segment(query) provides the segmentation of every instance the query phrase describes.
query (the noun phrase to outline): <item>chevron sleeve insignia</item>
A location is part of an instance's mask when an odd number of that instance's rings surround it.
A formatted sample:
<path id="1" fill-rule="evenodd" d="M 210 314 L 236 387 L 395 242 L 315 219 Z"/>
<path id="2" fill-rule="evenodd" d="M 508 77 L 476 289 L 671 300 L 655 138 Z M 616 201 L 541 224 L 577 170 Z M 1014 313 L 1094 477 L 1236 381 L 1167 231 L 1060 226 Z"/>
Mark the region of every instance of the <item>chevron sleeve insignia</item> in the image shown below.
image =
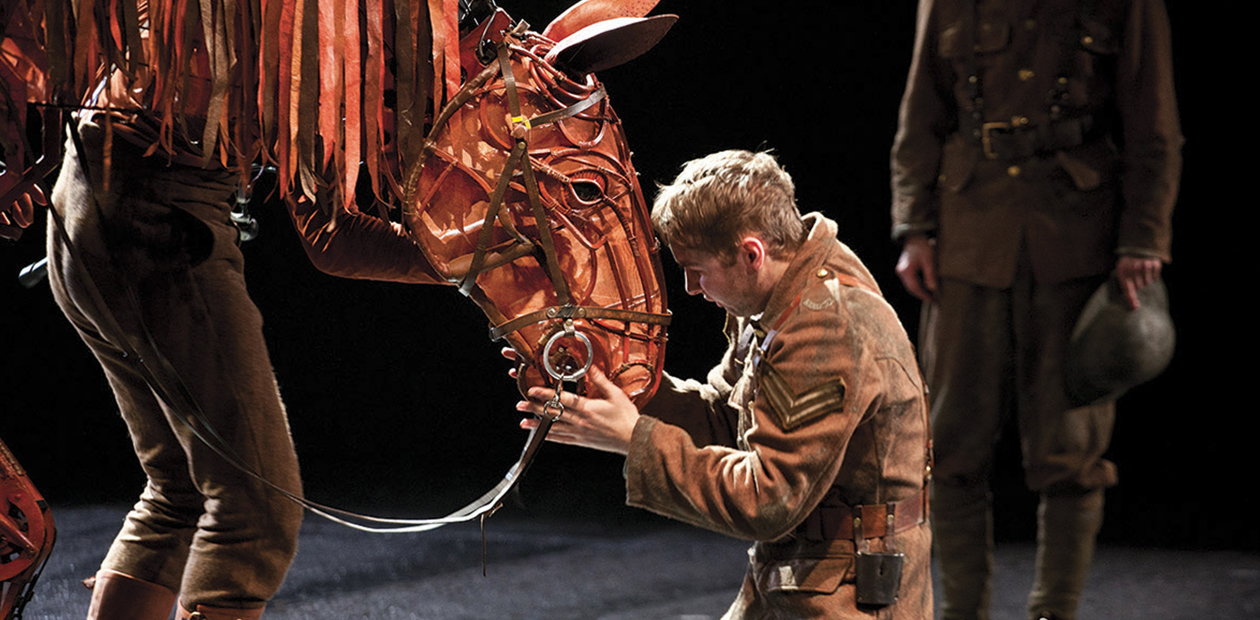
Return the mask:
<path id="1" fill-rule="evenodd" d="M 843 410 L 846 387 L 843 380 L 839 378 L 823 382 L 798 394 L 794 393 L 791 387 L 781 373 L 764 359 L 761 363 L 759 390 L 764 397 L 768 408 L 779 424 L 786 431 L 790 431 L 831 411 Z"/>

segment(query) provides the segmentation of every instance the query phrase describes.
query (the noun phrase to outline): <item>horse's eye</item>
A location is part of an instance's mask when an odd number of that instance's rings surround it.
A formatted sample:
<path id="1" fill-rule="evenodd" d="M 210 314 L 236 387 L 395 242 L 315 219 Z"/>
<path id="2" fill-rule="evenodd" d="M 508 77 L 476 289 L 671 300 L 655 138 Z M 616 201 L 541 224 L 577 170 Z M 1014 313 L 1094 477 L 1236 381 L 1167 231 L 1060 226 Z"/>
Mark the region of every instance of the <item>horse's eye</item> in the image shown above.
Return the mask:
<path id="1" fill-rule="evenodd" d="M 575 195 L 580 200 L 588 203 L 597 201 L 602 195 L 602 189 L 597 183 L 589 181 L 574 181 L 571 186 Z"/>

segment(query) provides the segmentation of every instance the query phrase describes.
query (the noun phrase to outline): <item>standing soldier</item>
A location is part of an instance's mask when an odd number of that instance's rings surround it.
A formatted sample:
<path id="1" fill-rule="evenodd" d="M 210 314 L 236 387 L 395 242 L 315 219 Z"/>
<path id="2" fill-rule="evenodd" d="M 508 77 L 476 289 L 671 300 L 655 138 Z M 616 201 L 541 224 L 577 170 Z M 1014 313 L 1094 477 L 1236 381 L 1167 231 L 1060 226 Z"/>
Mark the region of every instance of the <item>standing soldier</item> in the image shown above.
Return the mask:
<path id="1" fill-rule="evenodd" d="M 921 347 L 932 396 L 932 416 L 936 453 L 932 521 L 942 572 L 945 619 L 987 618 L 993 545 L 989 481 L 994 445 L 1008 415 L 1018 416 L 1027 485 L 1040 494 L 1036 579 L 1028 603 L 1030 618 L 1073 619 L 1102 519 L 1104 489 L 1118 482 L 1114 464 L 1100 457 L 1109 445 L 1114 418 L 1112 401 L 1073 408 L 1064 386 L 1063 365 L 1071 330 L 1088 296 L 1113 273 L 1132 308 L 1138 307 L 1138 291 L 1158 279 L 1162 264 L 1170 260 L 1170 220 L 1180 175 L 1182 139 L 1173 88 L 1168 18 L 1161 0 L 921 0 L 914 53 L 892 156 L 893 235 L 904 247 L 896 270 L 908 290 L 927 303 Z"/>

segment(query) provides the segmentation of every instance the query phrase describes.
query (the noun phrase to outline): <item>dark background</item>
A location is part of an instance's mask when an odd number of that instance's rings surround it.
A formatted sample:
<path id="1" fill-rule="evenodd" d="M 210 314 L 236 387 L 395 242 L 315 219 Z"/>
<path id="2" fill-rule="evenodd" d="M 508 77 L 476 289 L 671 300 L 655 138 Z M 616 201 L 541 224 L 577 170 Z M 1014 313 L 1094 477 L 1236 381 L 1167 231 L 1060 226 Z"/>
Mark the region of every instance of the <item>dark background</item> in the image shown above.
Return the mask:
<path id="1" fill-rule="evenodd" d="M 249 287 L 266 320 L 266 332 L 312 500 L 397 514 L 433 516 L 481 495 L 515 459 L 525 436 L 516 426 L 515 389 L 479 309 L 450 289 L 340 280 L 318 273 L 308 264 L 279 206 L 261 211 L 262 237 L 246 245 Z M 840 224 L 840 236 L 865 259 L 913 337 L 918 321 L 918 303 L 904 293 L 892 270 L 899 249 L 889 239 L 888 155 L 912 44 L 915 4 L 912 0 L 764 3 L 754 11 L 712 2 L 665 0 L 657 10 L 682 16 L 661 45 L 633 63 L 601 74 L 628 132 L 646 194 L 673 177 L 681 163 L 716 150 L 773 148 L 795 180 L 802 211 L 821 210 Z M 1240 420 L 1256 408 L 1237 386 L 1247 365 L 1240 323 L 1219 318 L 1222 290 L 1212 278 L 1221 264 L 1200 206 L 1212 192 L 1221 155 L 1200 140 L 1220 133 L 1219 119 L 1203 120 L 1205 80 L 1191 70 L 1196 51 L 1186 5 L 1170 5 L 1184 133 L 1187 137 L 1183 188 L 1174 226 L 1174 262 L 1165 269 L 1179 338 L 1177 356 L 1164 376 L 1122 398 L 1111 458 L 1120 465 L 1122 484 L 1111 491 L 1102 539 L 1112 544 L 1260 550 L 1260 535 L 1244 521 L 1241 499 L 1253 464 Z M 41 223 L 17 243 L 0 243 L 0 433 L 53 506 L 132 501 L 143 481 L 100 370 L 51 301 L 46 284 L 27 291 L 15 283 L 18 268 L 43 256 Z M 620 457 L 554 445 L 546 447 L 524 484 L 518 511 L 635 523 L 656 518 L 623 506 Z M 717 359 L 723 346 L 718 308 L 684 295 L 677 269 L 665 258 L 674 317 L 666 366 L 674 375 L 699 376 Z M 1031 540 L 1036 497 L 1024 489 L 1013 431 L 1001 445 L 996 485 L 999 539 Z M 570 1 L 500 1 L 510 13 L 541 28 Z"/>

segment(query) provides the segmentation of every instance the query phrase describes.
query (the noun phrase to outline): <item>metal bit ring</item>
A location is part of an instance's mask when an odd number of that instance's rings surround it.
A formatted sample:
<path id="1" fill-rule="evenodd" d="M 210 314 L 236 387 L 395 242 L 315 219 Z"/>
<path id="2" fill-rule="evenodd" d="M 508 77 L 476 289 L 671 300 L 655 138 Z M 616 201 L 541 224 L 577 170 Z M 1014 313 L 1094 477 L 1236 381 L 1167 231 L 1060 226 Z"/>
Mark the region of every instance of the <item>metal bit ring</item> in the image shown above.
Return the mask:
<path id="1" fill-rule="evenodd" d="M 547 373 L 554 379 L 562 382 L 566 381 L 570 382 L 575 381 L 584 376 L 591 366 L 594 354 L 593 346 L 591 340 L 583 333 L 575 330 L 571 321 L 566 321 L 565 329 L 552 335 L 544 347 L 542 359 Z M 576 337 L 586 345 L 587 355 L 585 363 L 580 369 L 566 374 L 556 369 L 551 360 L 551 352 L 556 342 L 562 337 Z"/>

